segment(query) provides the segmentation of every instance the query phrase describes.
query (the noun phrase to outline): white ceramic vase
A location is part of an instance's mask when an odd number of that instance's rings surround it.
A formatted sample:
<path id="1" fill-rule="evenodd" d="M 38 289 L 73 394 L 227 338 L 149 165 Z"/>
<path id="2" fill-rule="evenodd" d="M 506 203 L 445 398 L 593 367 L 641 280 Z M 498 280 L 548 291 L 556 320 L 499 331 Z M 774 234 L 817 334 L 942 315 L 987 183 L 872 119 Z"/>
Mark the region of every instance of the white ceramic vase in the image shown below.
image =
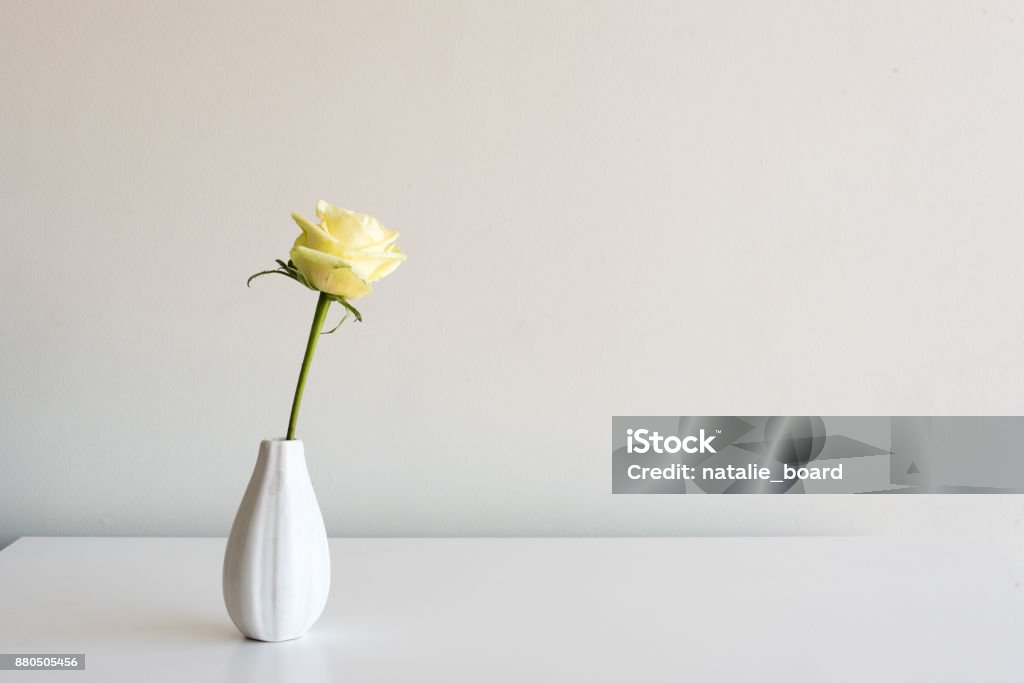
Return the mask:
<path id="1" fill-rule="evenodd" d="M 326 604 L 330 581 L 330 558 L 324 523 L 307 469 L 302 442 L 297 440 L 266 440 L 261 443 L 256 464 L 232 527 L 226 548 L 223 571 L 223 592 L 227 611 L 236 626 L 247 638 L 275 642 L 301 637 L 319 618 Z"/>

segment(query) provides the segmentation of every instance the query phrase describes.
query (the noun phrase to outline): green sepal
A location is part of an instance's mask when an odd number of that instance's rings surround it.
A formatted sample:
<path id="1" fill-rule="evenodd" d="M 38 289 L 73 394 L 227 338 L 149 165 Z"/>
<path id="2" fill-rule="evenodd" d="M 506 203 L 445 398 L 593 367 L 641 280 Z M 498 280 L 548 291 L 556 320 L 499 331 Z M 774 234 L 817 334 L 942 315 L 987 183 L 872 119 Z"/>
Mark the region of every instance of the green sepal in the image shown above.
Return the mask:
<path id="1" fill-rule="evenodd" d="M 246 283 L 247 287 L 251 286 L 251 281 L 266 274 L 279 274 L 290 278 L 309 289 L 319 291 L 308 282 L 295 266 L 292 260 L 285 262 L 279 259 L 274 259 L 279 268 L 257 272 L 250 276 Z M 331 301 L 339 303 L 346 309 L 346 313 L 336 326 L 329 331 L 320 334 L 330 334 L 337 330 L 350 314 L 354 317 L 357 322 L 362 322 L 362 314 L 342 296 L 324 293 L 326 297 Z"/>
<path id="2" fill-rule="evenodd" d="M 346 298 L 338 295 L 330 295 L 329 293 L 328 298 L 340 304 L 353 314 L 357 322 L 362 322 L 362 317 L 360 312 L 348 302 Z"/>
<path id="3" fill-rule="evenodd" d="M 346 309 L 345 313 L 341 318 L 337 324 L 331 329 L 320 334 L 323 335 L 333 334 L 336 330 L 340 328 L 343 323 L 349 318 L 350 314 Z"/>

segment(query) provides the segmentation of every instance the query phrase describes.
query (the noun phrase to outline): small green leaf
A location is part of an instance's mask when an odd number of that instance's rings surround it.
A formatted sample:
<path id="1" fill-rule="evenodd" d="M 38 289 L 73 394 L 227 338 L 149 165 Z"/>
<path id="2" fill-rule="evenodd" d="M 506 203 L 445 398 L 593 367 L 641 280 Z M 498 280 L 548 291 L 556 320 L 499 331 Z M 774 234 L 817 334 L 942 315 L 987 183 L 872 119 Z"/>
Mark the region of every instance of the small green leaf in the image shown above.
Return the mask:
<path id="1" fill-rule="evenodd" d="M 258 277 L 269 274 L 280 274 L 288 277 L 296 281 L 311 290 L 317 291 L 305 278 L 297 269 L 291 259 L 286 263 L 279 259 L 275 259 L 275 262 L 279 267 L 275 269 L 262 271 L 251 276 L 247 281 L 247 286 L 251 286 L 252 280 Z"/>
<path id="2" fill-rule="evenodd" d="M 321 335 L 333 334 L 348 318 L 350 314 L 347 310 L 345 313 L 336 325 L 330 330 L 325 332 L 321 332 Z"/>
<path id="3" fill-rule="evenodd" d="M 356 321 L 362 322 L 362 317 L 360 312 L 347 301 L 344 297 L 336 295 L 332 295 L 330 298 L 334 301 L 338 302 L 343 306 L 355 316 Z"/>
<path id="4" fill-rule="evenodd" d="M 289 277 L 294 278 L 289 272 L 278 269 L 268 270 L 259 272 L 252 275 L 247 279 L 246 286 L 250 288 L 252 280 L 264 275 L 271 274 L 281 274 Z"/>

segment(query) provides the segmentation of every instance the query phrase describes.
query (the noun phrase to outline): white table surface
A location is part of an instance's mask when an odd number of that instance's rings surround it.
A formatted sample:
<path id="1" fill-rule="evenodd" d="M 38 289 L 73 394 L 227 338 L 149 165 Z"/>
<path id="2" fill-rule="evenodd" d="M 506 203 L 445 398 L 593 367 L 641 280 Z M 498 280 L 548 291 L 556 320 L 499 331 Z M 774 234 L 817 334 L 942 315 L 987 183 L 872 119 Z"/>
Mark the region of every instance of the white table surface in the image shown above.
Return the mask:
<path id="1" fill-rule="evenodd" d="M 233 628 L 223 606 L 219 583 L 224 539 L 92 538 L 24 538 L 0 552 L 0 653 L 86 653 L 86 671 L 47 672 L 0 671 L 1 681 L 296 681 L 707 681 L 1024 681 L 1024 570 L 977 542 L 945 539 L 332 539 L 333 590 L 324 616 L 305 638 L 271 645 L 245 640 Z"/>

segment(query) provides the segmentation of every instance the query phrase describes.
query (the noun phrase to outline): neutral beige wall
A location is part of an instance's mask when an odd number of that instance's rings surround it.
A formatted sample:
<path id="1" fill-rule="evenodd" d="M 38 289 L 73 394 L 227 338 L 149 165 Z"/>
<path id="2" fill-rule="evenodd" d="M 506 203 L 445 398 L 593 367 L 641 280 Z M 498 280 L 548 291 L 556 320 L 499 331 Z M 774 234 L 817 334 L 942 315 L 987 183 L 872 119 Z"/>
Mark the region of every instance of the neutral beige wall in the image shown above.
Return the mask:
<path id="1" fill-rule="evenodd" d="M 287 212 L 310 211 L 319 197 L 376 214 L 401 233 L 410 260 L 363 305 L 366 322 L 322 341 L 300 425 L 332 535 L 411 535 L 961 533 L 981 535 L 1024 558 L 1024 504 L 1019 496 L 795 497 L 611 496 L 608 447 L 612 414 L 1018 414 L 1024 411 L 1023 136 L 1024 13 L 1019 2 L 630 2 L 62 3 L 0 2 L 0 215 L 2 219 L 0 538 L 31 534 L 225 535 L 261 438 L 281 434 L 314 302 L 310 293 L 283 279 L 266 278 L 247 291 L 244 278 L 284 254 L 296 232 Z"/>

